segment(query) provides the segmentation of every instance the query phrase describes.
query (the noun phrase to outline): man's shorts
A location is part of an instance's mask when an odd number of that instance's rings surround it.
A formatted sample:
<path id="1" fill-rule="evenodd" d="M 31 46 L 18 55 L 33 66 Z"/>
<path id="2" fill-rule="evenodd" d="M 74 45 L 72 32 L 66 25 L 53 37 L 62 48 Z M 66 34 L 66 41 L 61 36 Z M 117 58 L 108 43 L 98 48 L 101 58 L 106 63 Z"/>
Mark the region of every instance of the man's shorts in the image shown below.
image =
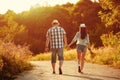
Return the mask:
<path id="1" fill-rule="evenodd" d="M 77 53 L 86 53 L 87 49 L 88 48 L 84 45 L 77 44 Z"/>
<path id="2" fill-rule="evenodd" d="M 52 54 L 51 57 L 51 61 L 52 63 L 56 63 L 56 53 L 58 56 L 59 61 L 60 61 L 64 60 L 63 55 L 63 48 L 52 48 L 51 50 Z"/>

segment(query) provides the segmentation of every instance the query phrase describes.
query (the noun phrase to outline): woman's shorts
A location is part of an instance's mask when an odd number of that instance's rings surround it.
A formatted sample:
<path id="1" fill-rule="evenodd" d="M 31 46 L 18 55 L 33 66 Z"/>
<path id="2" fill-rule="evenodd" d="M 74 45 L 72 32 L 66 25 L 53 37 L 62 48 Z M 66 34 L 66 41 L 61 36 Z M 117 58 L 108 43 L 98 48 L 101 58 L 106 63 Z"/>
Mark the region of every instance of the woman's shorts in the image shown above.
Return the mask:
<path id="1" fill-rule="evenodd" d="M 85 53 L 86 53 L 87 49 L 88 48 L 84 45 L 77 44 L 77 53 L 82 53 L 80 52 Z"/>

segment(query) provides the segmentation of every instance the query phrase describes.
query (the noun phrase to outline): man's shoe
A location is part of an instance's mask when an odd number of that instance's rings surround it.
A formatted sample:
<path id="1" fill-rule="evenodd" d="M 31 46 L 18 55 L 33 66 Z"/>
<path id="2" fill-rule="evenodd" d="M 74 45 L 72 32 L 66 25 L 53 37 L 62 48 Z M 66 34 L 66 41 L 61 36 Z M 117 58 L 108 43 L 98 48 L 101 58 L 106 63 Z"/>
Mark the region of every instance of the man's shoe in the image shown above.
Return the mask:
<path id="1" fill-rule="evenodd" d="M 81 73 L 81 70 L 79 65 L 78 68 L 78 72 Z"/>
<path id="2" fill-rule="evenodd" d="M 53 74 L 55 74 L 55 71 L 53 71 Z"/>
<path id="3" fill-rule="evenodd" d="M 63 69 L 59 68 L 59 74 L 62 74 L 62 70 Z"/>

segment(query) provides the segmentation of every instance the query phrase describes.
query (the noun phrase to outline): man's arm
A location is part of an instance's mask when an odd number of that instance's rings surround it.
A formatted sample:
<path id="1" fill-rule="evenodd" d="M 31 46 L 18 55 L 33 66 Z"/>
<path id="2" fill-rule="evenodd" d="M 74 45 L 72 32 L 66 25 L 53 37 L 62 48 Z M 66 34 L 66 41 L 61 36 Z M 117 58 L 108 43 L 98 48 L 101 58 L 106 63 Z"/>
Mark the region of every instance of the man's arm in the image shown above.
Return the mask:
<path id="1" fill-rule="evenodd" d="M 50 40 L 49 36 L 46 40 L 45 51 L 46 52 L 50 51 L 49 50 L 49 46 Z"/>
<path id="2" fill-rule="evenodd" d="M 64 35 L 64 39 L 65 47 L 67 47 L 67 38 L 65 33 Z"/>

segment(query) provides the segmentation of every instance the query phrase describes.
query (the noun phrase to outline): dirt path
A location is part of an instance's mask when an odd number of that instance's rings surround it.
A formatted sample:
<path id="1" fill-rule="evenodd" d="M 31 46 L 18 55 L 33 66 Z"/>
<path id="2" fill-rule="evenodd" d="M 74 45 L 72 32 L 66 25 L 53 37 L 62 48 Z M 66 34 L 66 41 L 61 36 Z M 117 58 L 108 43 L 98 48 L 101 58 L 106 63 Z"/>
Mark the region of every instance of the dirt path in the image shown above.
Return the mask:
<path id="1" fill-rule="evenodd" d="M 94 64 L 89 63 L 85 63 L 84 72 L 83 70 L 84 74 L 81 74 L 77 72 L 77 62 L 75 61 L 64 61 L 63 68 L 62 67 L 63 71 L 63 75 L 59 75 L 58 72 L 58 63 L 57 61 L 56 70 L 56 74 L 52 74 L 52 70 L 51 66 L 50 61 L 33 61 L 31 62 L 34 66 L 33 70 L 27 71 L 24 72 L 19 75 L 17 79 L 14 80 L 120 80 L 120 69 L 114 69 L 107 66 Z"/>

